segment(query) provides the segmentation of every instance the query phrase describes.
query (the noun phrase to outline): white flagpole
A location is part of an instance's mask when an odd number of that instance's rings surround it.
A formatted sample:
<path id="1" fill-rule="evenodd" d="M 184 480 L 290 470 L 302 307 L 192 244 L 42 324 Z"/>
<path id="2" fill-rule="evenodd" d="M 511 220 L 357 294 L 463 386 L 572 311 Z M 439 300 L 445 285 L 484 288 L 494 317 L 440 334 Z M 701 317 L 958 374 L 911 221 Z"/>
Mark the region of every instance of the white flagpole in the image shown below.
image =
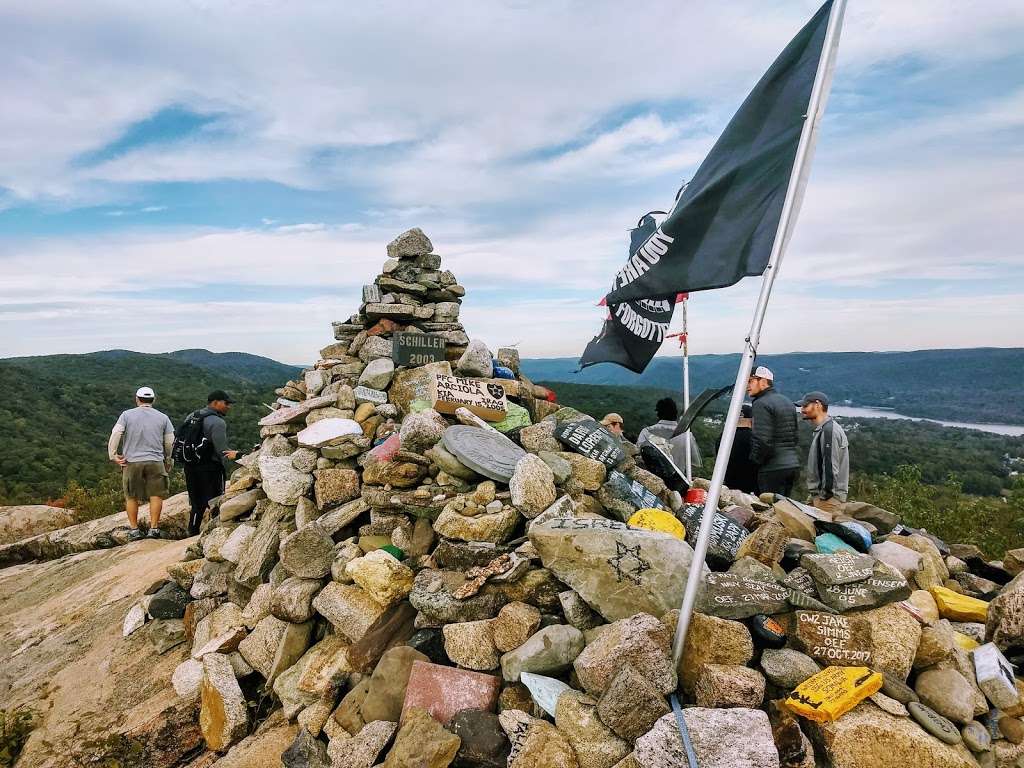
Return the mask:
<path id="1" fill-rule="evenodd" d="M 820 121 L 823 115 L 833 73 L 846 0 L 836 0 L 831 11 L 805 119 L 795 156 L 794 165 L 769 262 L 764 273 L 761 289 L 735 381 L 699 531 L 678 620 L 673 647 L 673 660 L 678 669 L 698 590 L 703 581 L 702 573 L 721 490 L 748 380 L 757 349 L 768 303 L 802 200 Z"/>
<path id="2" fill-rule="evenodd" d="M 683 320 L 683 339 L 683 413 L 688 410 L 690 402 L 689 358 L 688 347 L 688 319 L 687 312 L 689 297 L 682 300 Z M 692 482 L 691 432 L 687 431 L 685 438 L 685 469 L 687 482 Z"/>

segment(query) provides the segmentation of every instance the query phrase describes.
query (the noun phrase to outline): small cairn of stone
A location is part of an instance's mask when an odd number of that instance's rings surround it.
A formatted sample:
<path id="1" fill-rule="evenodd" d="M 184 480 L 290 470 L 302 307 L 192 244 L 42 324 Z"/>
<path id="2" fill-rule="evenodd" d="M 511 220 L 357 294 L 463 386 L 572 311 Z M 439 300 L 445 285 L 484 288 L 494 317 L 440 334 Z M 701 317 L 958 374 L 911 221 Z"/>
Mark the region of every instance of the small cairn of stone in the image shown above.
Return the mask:
<path id="1" fill-rule="evenodd" d="M 207 747 L 221 753 L 250 736 L 270 705 L 301 726 L 281 760 L 288 767 L 674 768 L 688 764 L 668 695 L 675 693 L 702 768 L 812 768 L 816 765 L 972 768 L 1017 765 L 1024 751 L 1024 703 L 1015 666 L 1024 652 L 1024 549 L 991 563 L 975 547 L 948 545 L 872 505 L 850 502 L 841 514 L 825 513 L 787 499 L 724 490 L 716 517 L 706 576 L 679 666 L 672 664 L 671 645 L 703 508 L 699 479 L 685 498 L 664 468 L 525 378 L 515 349 L 492 351 L 467 335 L 458 318 L 464 291 L 421 230 L 412 229 L 389 243 L 383 272 L 364 288 L 360 311 L 334 326 L 334 340 L 301 379 L 287 382 L 261 425 L 262 447 L 240 461 L 208 524 L 183 561 L 168 569 L 169 579 L 126 617 L 126 633 L 154 618 L 180 622 L 178 633 L 163 632 L 163 652 L 184 642 L 188 651 L 171 680 L 179 697 L 196 702 Z"/>

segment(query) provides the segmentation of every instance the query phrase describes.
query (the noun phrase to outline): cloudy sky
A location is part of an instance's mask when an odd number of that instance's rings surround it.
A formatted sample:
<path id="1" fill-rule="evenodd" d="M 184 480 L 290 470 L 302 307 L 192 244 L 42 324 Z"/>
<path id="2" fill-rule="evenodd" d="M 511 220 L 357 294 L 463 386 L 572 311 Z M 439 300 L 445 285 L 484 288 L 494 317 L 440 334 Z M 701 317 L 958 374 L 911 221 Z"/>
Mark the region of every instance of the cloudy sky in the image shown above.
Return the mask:
<path id="1" fill-rule="evenodd" d="M 155 352 L 190 347 L 252 352 L 306 364 L 330 338 L 330 323 L 356 311 L 360 286 L 380 270 L 386 242 L 410 226 L 422 227 L 469 292 L 462 316 L 471 334 L 495 346 L 518 344 L 523 356 L 577 356 L 601 324 L 600 299 L 624 259 L 629 229 L 644 211 L 668 207 L 760 74 L 817 7 L 813 0 L 734 0 L 730 2 L 280 2 L 276 1 L 68 2 L 0 3 L 0 356 L 80 352 L 119 347 Z M 1024 325 L 1024 5 L 1014 0 L 853 1 L 848 11 L 833 89 L 801 217 L 767 319 L 762 352 L 1021 345 Z M 738 351 L 749 320 L 758 281 L 749 279 L 732 288 L 695 295 L 690 305 L 694 353 Z"/>

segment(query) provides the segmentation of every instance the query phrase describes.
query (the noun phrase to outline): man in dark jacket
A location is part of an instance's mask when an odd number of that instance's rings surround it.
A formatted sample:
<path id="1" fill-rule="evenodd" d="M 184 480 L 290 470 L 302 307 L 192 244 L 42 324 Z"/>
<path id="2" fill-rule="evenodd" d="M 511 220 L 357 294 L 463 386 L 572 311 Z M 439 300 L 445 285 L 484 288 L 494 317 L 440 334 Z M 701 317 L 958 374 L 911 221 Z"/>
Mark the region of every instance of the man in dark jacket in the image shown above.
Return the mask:
<path id="1" fill-rule="evenodd" d="M 752 494 L 758 494 L 758 486 L 757 477 L 758 467 L 750 461 L 752 422 L 752 410 L 751 405 L 744 403 L 734 436 L 724 483 L 728 488 Z M 718 443 L 719 447 L 722 441 L 720 436 Z"/>
<path id="2" fill-rule="evenodd" d="M 797 413 L 793 402 L 774 389 L 774 376 L 771 370 L 759 365 L 748 380 L 747 391 L 753 400 L 752 411 L 752 437 L 750 455 L 751 461 L 758 466 L 758 489 L 760 493 L 769 492 L 786 496 L 791 494 L 800 463 L 797 453 L 798 425 Z"/>
<path id="3" fill-rule="evenodd" d="M 228 449 L 227 426 L 223 417 L 228 413 L 233 401 L 224 390 L 215 390 L 208 395 L 208 405 L 196 414 L 203 419 L 203 435 L 211 448 L 205 452 L 203 460 L 195 464 L 187 464 L 183 467 L 190 504 L 189 535 L 198 535 L 209 501 L 223 494 L 228 462 L 237 459 L 238 451 Z"/>

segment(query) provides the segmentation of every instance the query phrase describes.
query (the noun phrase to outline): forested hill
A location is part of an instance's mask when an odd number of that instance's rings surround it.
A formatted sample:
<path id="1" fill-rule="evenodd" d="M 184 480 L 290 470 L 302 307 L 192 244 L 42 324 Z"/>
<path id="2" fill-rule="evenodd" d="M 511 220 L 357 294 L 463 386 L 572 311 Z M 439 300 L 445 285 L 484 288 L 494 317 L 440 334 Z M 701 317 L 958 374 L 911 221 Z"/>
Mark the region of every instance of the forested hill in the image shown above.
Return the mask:
<path id="1" fill-rule="evenodd" d="M 837 402 L 847 400 L 851 405 L 888 407 L 906 415 L 955 421 L 1024 424 L 1024 348 L 976 348 L 903 352 L 801 353 L 759 356 L 758 362 L 773 369 L 779 389 L 794 399 L 813 389 L 824 391 Z M 681 385 L 681 357 L 657 357 L 641 375 L 611 364 L 596 365 L 576 374 L 576 358 L 524 359 L 523 370 L 531 379 L 586 384 L 630 385 L 679 391 Z M 691 391 L 698 392 L 706 387 L 730 385 L 734 379 L 739 358 L 738 354 L 691 356 Z"/>
<path id="2" fill-rule="evenodd" d="M 0 359 L 0 458 L 0 503 L 33 502 L 58 495 L 70 479 L 90 487 L 111 469 L 105 455 L 107 438 L 119 412 L 134 406 L 134 391 L 143 384 L 157 391 L 157 407 L 169 415 L 176 426 L 191 410 L 205 405 L 207 392 L 219 388 L 229 391 L 237 402 L 228 417 L 231 442 L 237 447 L 248 448 L 259 439 L 256 422 L 266 411 L 262 404 L 273 400 L 273 389 L 297 374 L 300 369 L 265 358 L 241 353 L 214 353 L 203 350 L 186 350 L 164 354 L 144 354 L 121 350 L 83 354 Z"/>

